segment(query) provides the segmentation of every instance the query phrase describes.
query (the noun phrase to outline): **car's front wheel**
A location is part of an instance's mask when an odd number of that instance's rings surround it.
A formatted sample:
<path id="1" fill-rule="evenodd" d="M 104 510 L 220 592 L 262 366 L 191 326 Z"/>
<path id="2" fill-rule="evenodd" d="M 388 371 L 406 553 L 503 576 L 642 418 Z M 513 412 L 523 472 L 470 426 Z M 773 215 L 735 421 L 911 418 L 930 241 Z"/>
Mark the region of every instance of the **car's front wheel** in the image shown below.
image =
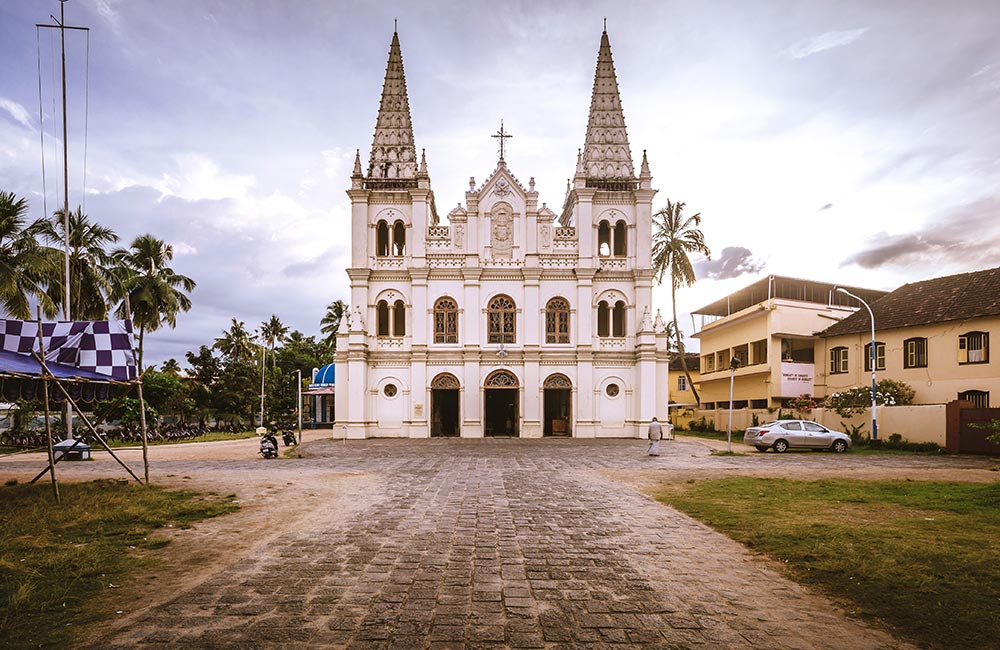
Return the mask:
<path id="1" fill-rule="evenodd" d="M 786 440 L 780 439 L 775 442 L 772 446 L 775 452 L 779 453 L 783 453 L 788 450 L 789 446 Z"/>
<path id="2" fill-rule="evenodd" d="M 843 453 L 847 451 L 848 446 L 845 440 L 835 440 L 832 446 L 832 451 L 836 453 Z"/>

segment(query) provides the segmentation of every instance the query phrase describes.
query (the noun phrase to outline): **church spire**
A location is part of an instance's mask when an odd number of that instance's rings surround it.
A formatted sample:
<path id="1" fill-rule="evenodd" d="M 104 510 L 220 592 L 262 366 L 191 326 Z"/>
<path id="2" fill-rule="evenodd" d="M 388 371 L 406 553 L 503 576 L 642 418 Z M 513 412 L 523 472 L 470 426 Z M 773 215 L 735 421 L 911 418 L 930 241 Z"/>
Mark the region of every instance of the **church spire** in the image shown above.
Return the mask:
<path id="1" fill-rule="evenodd" d="M 398 35 L 394 30 L 390 50 L 365 184 L 370 188 L 395 188 L 416 187 L 417 161 L 402 59 Z"/>
<path id="2" fill-rule="evenodd" d="M 633 165 L 608 34 L 605 30 L 602 34 L 598 57 L 582 163 L 588 186 L 622 186 L 634 187 L 635 181 Z"/>

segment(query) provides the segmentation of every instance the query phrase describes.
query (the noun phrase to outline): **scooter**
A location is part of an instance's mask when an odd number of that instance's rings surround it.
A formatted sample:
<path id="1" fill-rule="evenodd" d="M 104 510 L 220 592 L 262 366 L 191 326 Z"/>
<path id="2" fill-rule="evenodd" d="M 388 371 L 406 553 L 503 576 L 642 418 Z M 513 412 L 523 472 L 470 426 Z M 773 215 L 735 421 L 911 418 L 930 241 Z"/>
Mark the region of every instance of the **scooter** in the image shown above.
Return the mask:
<path id="1" fill-rule="evenodd" d="M 294 432 L 291 430 L 284 430 L 282 434 L 282 439 L 285 446 L 296 445 L 296 438 Z"/>
<path id="2" fill-rule="evenodd" d="M 277 458 L 278 454 L 278 447 L 276 439 L 272 434 L 267 434 L 261 438 L 259 454 L 263 456 L 263 458 L 268 459 Z"/>

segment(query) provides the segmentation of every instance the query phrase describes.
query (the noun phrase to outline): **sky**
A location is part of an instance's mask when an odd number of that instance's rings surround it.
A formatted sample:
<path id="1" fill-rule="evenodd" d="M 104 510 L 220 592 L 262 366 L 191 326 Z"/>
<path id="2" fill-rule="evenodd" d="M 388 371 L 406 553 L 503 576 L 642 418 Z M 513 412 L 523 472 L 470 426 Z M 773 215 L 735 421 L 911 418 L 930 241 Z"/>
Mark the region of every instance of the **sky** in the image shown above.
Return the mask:
<path id="1" fill-rule="evenodd" d="M 686 203 L 685 214 L 700 214 L 711 259 L 694 258 L 698 281 L 677 294 L 681 328 L 688 337 L 697 324 L 689 313 L 769 274 L 885 290 L 913 281 L 1000 266 L 1000 3 L 990 0 L 666 0 L 643 2 L 372 2 L 329 0 L 70 0 L 65 7 L 67 25 L 88 26 L 90 33 L 67 31 L 69 202 L 119 234 L 122 246 L 147 231 L 173 245 L 173 269 L 197 280 L 192 310 L 178 316 L 177 327 L 146 336 L 146 362 L 156 363 L 212 343 L 235 318 L 254 328 L 275 313 L 292 328 L 316 336 L 327 303 L 348 297 L 350 178 L 356 148 L 367 163 L 394 22 L 398 25 L 417 148 L 424 149 L 440 215 L 462 202 L 471 175 L 481 183 L 496 166 L 499 120 L 514 137 L 507 144 L 507 167 L 523 182 L 534 176 L 540 200 L 558 212 L 584 138 L 601 31 L 606 17 L 635 167 L 646 149 L 659 209 L 669 199 Z M 34 28 L 60 14 L 57 0 L 0 0 L 0 189 L 29 199 L 32 219 L 53 212 L 62 202 L 58 31 Z M 671 312 L 669 289 L 654 289 L 654 307 Z"/>

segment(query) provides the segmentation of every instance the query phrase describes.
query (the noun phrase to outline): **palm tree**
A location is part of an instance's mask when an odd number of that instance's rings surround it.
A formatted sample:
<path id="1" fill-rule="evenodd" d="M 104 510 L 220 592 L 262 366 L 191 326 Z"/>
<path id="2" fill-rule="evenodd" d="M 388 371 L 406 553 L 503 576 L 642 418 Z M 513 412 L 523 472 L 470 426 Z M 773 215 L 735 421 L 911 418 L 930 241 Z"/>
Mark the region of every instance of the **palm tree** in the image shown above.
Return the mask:
<path id="1" fill-rule="evenodd" d="M 186 293 L 194 290 L 197 284 L 193 279 L 175 272 L 167 265 L 173 258 L 172 246 L 148 234 L 135 237 L 129 249 L 119 249 L 113 254 L 118 264 L 115 293 L 124 299 L 118 310 L 119 317 L 129 317 L 130 313 L 134 324 L 139 328 L 139 348 L 138 357 L 140 373 L 142 369 L 144 333 L 156 331 L 165 324 L 175 328 L 177 313 L 190 310 L 192 303 Z"/>
<path id="2" fill-rule="evenodd" d="M 271 318 L 261 324 L 260 333 L 262 337 L 267 343 L 272 356 L 272 368 L 277 363 L 274 354 L 275 344 L 283 341 L 288 333 L 289 329 L 288 326 L 284 325 L 276 314 L 272 314 Z"/>
<path id="3" fill-rule="evenodd" d="M 178 375 L 181 371 L 180 365 L 175 358 L 170 358 L 162 364 L 160 372 L 174 375 Z"/>
<path id="4" fill-rule="evenodd" d="M 703 233 L 697 229 L 701 221 L 700 213 L 687 217 L 682 216 L 683 202 L 674 203 L 668 200 L 666 207 L 653 214 L 653 228 L 652 267 L 658 284 L 662 284 L 663 276 L 669 273 L 671 280 L 671 296 L 673 311 L 674 333 L 682 366 L 696 401 L 700 401 L 687 365 L 682 333 L 679 327 L 676 302 L 676 290 L 683 286 L 692 286 L 696 280 L 694 270 L 688 255 L 692 253 L 700 253 L 710 258 L 711 253 L 705 242 Z"/>
<path id="5" fill-rule="evenodd" d="M 349 307 L 341 300 L 335 300 L 328 305 L 324 316 L 321 321 L 321 333 L 327 335 L 325 342 L 335 349 L 336 347 L 336 336 L 342 319 L 347 312 Z"/>
<path id="6" fill-rule="evenodd" d="M 227 360 L 240 360 L 252 358 L 254 351 L 254 341 L 244 323 L 233 318 L 230 330 L 224 331 L 222 337 L 216 338 L 212 347 L 219 350 Z"/>
<path id="7" fill-rule="evenodd" d="M 113 260 L 107 249 L 119 239 L 118 235 L 111 229 L 93 222 L 79 208 L 69 214 L 70 313 L 68 319 L 98 320 L 107 318 L 111 293 L 113 288 L 109 279 L 112 275 Z M 47 293 L 54 302 L 61 304 L 64 298 L 65 288 L 64 256 L 65 226 L 64 211 L 56 211 L 51 220 L 42 222 L 40 233 L 43 240 L 50 245 L 46 250 L 50 258 L 53 269 Z"/>
<path id="8" fill-rule="evenodd" d="M 45 293 L 44 284 L 51 271 L 51 262 L 42 247 L 38 246 L 35 236 L 41 227 L 42 219 L 26 225 L 28 202 L 22 198 L 18 199 L 13 193 L 0 192 L 0 304 L 11 317 L 24 320 L 32 318 L 30 300 L 35 298 L 47 317 L 54 317 L 58 312 L 58 305 Z"/>

